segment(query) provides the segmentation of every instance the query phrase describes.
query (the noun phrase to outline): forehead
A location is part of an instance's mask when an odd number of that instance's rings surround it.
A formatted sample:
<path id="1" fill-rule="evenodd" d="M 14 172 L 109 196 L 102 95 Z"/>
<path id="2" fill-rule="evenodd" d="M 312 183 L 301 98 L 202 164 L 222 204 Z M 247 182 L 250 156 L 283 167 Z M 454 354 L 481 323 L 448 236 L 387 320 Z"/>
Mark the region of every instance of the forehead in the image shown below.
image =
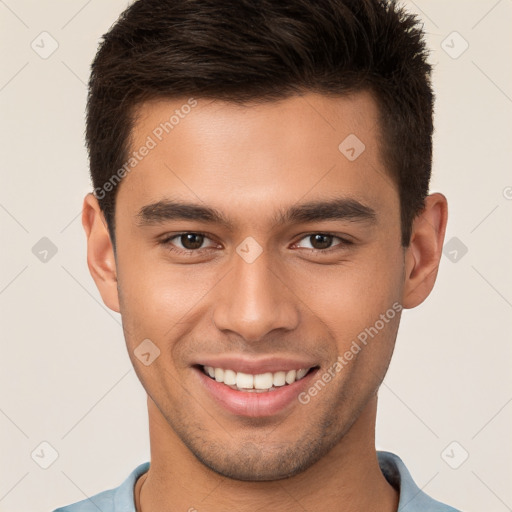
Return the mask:
<path id="1" fill-rule="evenodd" d="M 395 209 L 398 204 L 397 188 L 384 166 L 381 155 L 377 104 L 369 92 L 334 98 L 312 93 L 276 101 L 241 105 L 223 101 L 187 98 L 146 102 L 139 109 L 133 131 L 129 158 L 133 165 L 123 180 L 118 195 L 118 203 L 126 202 L 134 210 L 169 196 L 187 201 L 201 202 L 233 215 L 245 214 L 260 217 L 266 211 L 271 213 L 302 200 L 310 201 L 347 195 L 377 208 L 385 205 Z"/>

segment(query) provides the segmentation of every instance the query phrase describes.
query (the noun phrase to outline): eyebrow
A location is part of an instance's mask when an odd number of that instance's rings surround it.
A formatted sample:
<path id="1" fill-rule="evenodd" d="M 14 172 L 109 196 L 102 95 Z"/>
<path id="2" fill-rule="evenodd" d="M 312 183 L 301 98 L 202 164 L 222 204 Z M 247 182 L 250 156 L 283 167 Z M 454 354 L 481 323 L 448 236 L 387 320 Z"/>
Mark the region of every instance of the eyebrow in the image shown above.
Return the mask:
<path id="1" fill-rule="evenodd" d="M 329 220 L 341 220 L 355 222 L 364 222 L 375 223 L 377 216 L 374 209 L 353 198 L 337 198 L 329 200 L 315 201 L 294 205 L 287 209 L 278 211 L 272 220 L 274 225 L 315 222 Z M 233 230 L 233 224 L 221 212 L 214 208 L 197 204 L 165 199 L 143 206 L 137 214 L 137 224 L 142 227 L 161 224 L 173 220 L 189 220 L 222 225 L 229 229 Z"/>

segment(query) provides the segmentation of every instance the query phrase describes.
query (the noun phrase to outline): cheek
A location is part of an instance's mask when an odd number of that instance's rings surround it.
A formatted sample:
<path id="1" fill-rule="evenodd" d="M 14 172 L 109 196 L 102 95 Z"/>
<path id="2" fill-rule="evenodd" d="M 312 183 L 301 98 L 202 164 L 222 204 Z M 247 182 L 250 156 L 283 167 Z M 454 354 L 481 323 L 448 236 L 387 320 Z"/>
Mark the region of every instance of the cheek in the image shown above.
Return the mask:
<path id="1" fill-rule="evenodd" d="M 182 331 L 190 328 L 190 322 L 195 321 L 206 296 L 218 279 L 218 275 L 214 273 L 201 271 L 192 267 L 171 265 L 161 261 L 146 261 L 142 258 L 137 258 L 133 253 L 128 257 L 121 259 L 118 264 L 119 271 L 118 276 L 120 292 L 120 303 L 123 322 L 129 329 L 130 338 L 147 338 L 165 342 L 179 335 Z"/>
<path id="2" fill-rule="evenodd" d="M 402 266 L 397 264 L 399 253 L 392 256 L 369 256 L 364 263 L 349 262 L 335 266 L 319 266 L 296 274 L 293 279 L 296 287 L 297 294 L 318 319 L 334 333 L 336 337 L 344 340 L 355 337 L 366 328 L 374 325 L 376 321 L 392 307 L 394 303 L 400 301 L 402 284 Z M 394 316 L 394 309 L 389 316 Z"/>

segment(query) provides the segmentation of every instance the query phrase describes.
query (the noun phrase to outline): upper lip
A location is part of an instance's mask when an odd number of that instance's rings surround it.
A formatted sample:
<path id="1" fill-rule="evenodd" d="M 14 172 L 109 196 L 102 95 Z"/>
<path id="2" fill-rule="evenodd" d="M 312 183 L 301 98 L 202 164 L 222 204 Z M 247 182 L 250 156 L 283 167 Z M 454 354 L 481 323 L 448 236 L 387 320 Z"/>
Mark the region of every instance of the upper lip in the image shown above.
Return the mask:
<path id="1" fill-rule="evenodd" d="M 280 371 L 298 370 L 303 368 L 308 369 L 318 365 L 310 360 L 292 358 L 274 357 L 251 358 L 236 356 L 228 356 L 214 356 L 202 358 L 196 362 L 196 365 L 209 366 L 216 368 L 229 369 L 238 372 L 258 375 L 269 372 L 274 373 Z"/>

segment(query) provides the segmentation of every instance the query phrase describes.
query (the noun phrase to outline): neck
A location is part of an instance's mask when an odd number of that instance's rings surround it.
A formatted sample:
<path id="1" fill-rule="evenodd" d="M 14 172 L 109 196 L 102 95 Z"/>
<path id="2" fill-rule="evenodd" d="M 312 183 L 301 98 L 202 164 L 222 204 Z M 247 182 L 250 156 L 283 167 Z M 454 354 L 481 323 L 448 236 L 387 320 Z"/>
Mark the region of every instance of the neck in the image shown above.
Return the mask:
<path id="1" fill-rule="evenodd" d="M 135 495 L 137 512 L 167 509 L 171 503 L 174 510 L 221 512 L 231 508 L 243 512 L 271 509 L 276 512 L 294 512 L 298 509 L 315 510 L 339 510 L 345 512 L 360 512 L 368 510 L 383 512 L 396 512 L 398 504 L 398 494 L 385 479 L 379 467 L 374 440 L 375 432 L 376 396 L 367 405 L 360 416 L 338 444 L 319 461 L 302 473 L 286 479 L 268 482 L 252 482 L 233 480 L 217 474 L 196 459 L 171 429 L 153 402 L 148 397 L 148 406 L 150 423 L 151 461 L 150 470 L 136 482 Z"/>

